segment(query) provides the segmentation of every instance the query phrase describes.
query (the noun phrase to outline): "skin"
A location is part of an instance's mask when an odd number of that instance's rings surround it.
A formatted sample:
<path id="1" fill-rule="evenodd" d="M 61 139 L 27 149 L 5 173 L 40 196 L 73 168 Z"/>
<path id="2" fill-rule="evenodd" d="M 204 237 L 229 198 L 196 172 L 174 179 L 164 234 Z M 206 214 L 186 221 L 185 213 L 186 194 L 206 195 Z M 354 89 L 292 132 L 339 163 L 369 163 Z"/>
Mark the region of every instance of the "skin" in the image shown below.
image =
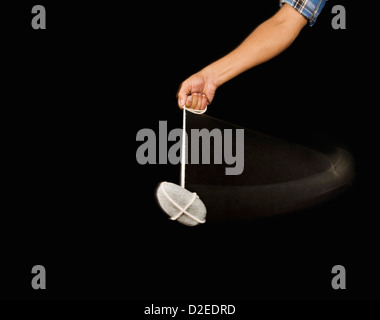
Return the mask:
<path id="1" fill-rule="evenodd" d="M 181 84 L 177 94 L 178 104 L 180 108 L 184 105 L 188 108 L 199 110 L 204 110 L 212 101 L 215 95 L 216 90 L 224 83 L 244 72 L 275 57 L 289 47 L 297 37 L 301 30 L 307 23 L 307 19 L 289 5 L 285 3 L 276 14 L 261 24 L 235 49 L 227 55 L 207 66 L 187 79 Z"/>

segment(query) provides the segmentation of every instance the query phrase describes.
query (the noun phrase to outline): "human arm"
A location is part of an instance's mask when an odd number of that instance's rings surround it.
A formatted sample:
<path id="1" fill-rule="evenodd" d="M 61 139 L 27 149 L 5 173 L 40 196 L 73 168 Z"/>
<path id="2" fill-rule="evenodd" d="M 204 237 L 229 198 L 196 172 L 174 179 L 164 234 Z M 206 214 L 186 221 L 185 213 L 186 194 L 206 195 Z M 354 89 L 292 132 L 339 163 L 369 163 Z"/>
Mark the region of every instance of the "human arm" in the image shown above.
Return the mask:
<path id="1" fill-rule="evenodd" d="M 181 108 L 184 105 L 189 108 L 204 110 L 207 105 L 211 103 L 215 95 L 216 89 L 226 82 L 240 74 L 252 68 L 273 58 L 282 52 L 291 45 L 307 22 L 306 18 L 286 3 L 276 14 L 261 24 L 235 49 L 227 55 L 216 61 L 190 77 L 183 82 L 180 87 L 177 95 L 178 99 L 178 104 Z"/>

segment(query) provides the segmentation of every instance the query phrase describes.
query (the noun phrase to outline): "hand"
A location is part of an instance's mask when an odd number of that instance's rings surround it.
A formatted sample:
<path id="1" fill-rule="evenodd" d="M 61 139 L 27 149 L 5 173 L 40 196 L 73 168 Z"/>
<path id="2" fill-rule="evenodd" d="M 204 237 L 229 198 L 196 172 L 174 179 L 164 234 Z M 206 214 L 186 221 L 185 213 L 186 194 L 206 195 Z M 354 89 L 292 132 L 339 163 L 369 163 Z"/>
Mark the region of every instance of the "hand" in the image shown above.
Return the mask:
<path id="1" fill-rule="evenodd" d="M 212 101 L 214 97 L 217 88 L 216 83 L 212 81 L 210 77 L 200 72 L 193 75 L 187 79 L 181 84 L 177 94 L 178 104 L 181 109 L 184 105 L 188 108 L 199 110 L 204 110 Z"/>

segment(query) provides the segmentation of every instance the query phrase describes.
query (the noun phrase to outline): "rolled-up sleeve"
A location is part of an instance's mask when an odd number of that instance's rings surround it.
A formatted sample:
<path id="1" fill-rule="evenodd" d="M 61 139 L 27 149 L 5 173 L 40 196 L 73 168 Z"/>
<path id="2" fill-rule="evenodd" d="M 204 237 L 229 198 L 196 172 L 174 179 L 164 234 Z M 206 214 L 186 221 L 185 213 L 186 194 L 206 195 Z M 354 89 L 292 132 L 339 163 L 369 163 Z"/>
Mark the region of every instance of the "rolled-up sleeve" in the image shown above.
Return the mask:
<path id="1" fill-rule="evenodd" d="M 292 7 L 305 17 L 309 22 L 310 26 L 314 25 L 314 22 L 315 24 L 317 18 L 325 5 L 326 1 L 327 0 L 280 0 L 280 6 L 281 6 L 286 3 Z"/>

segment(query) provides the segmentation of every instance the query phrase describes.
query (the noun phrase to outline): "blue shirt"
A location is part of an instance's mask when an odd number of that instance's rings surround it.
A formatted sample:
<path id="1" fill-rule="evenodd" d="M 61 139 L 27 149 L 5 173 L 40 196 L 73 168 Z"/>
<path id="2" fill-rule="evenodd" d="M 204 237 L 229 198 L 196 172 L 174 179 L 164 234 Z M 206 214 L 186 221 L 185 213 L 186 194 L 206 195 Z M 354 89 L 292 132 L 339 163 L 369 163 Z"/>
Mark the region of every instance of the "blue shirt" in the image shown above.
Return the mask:
<path id="1" fill-rule="evenodd" d="M 282 6 L 285 2 L 296 10 L 306 18 L 308 19 L 310 26 L 314 25 L 315 22 L 318 16 L 322 10 L 327 0 L 280 0 L 280 6 Z"/>

